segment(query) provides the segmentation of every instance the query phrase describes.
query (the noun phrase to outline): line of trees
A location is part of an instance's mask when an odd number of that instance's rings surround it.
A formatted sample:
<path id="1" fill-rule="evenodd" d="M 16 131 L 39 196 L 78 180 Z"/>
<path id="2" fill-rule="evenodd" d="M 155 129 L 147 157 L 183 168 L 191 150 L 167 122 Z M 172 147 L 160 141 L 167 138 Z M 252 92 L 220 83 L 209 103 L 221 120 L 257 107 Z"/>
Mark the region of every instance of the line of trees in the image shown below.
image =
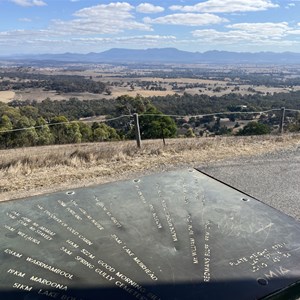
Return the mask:
<path id="1" fill-rule="evenodd" d="M 167 113 L 174 112 L 181 115 L 187 114 L 194 109 L 199 114 L 227 111 L 234 112 L 240 110 L 241 104 L 252 103 L 254 106 L 246 106 L 247 110 L 256 111 L 264 109 L 279 108 L 280 103 L 284 102 L 294 109 L 300 109 L 300 105 L 294 96 L 286 95 L 286 99 L 274 98 L 272 102 L 267 104 L 267 98 L 249 98 L 247 102 L 237 98 L 233 99 L 224 97 L 220 99 L 201 95 L 192 96 L 187 94 L 181 97 L 175 95 L 171 96 L 150 98 L 123 96 L 113 100 L 97 101 L 80 101 L 75 98 L 59 102 L 48 99 L 40 103 L 27 101 L 23 102 L 14 101 L 8 105 L 0 102 L 0 148 L 6 148 L 41 145 L 75 143 L 84 142 L 107 141 L 134 138 L 134 131 L 132 115 L 137 112 L 140 117 L 140 123 L 141 135 L 143 139 L 165 138 L 171 138 L 176 136 L 179 128 L 186 126 L 184 136 L 191 137 L 195 135 L 195 130 L 197 126 L 197 134 L 204 133 L 204 129 L 211 134 L 233 134 L 233 130 L 221 125 L 220 118 L 229 117 L 230 122 L 235 122 L 238 128 L 238 120 L 248 120 L 248 124 L 238 131 L 237 135 L 265 134 L 271 132 L 272 126 L 279 124 L 279 115 L 273 112 L 269 116 L 263 115 L 258 119 L 252 114 L 236 114 L 219 116 L 216 120 L 213 116 L 191 118 L 187 121 L 183 118 L 176 119 L 165 116 L 155 103 L 159 103 L 160 107 L 165 106 Z M 95 122 L 92 124 L 78 120 L 83 116 L 93 116 L 102 114 L 109 118 L 124 115 L 129 115 L 117 120 L 113 120 L 102 123 Z M 286 122 L 288 130 L 295 131 L 300 131 L 300 116 L 291 116 L 287 114 Z M 177 107 L 181 107 L 187 104 L 186 111 L 180 112 Z M 201 109 L 200 105 L 205 105 Z"/>
<path id="2" fill-rule="evenodd" d="M 5 148 L 24 147 L 41 145 L 60 144 L 87 142 L 96 142 L 103 141 L 120 140 L 120 136 L 115 129 L 103 123 L 94 122 L 91 125 L 80 121 L 74 121 L 70 122 L 66 117 L 62 115 L 51 118 L 48 123 L 42 116 L 39 116 L 37 109 L 29 106 L 19 108 L 13 108 L 2 104 L 0 107 L 0 148 Z"/>

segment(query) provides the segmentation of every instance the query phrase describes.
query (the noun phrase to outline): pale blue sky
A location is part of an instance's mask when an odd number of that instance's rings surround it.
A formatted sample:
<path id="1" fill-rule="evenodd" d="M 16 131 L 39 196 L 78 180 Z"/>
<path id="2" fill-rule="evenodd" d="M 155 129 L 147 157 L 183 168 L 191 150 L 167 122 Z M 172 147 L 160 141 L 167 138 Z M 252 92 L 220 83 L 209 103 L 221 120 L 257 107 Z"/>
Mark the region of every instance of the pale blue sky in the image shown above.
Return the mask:
<path id="1" fill-rule="evenodd" d="M 121 2 L 89 0 L 0 0 L 0 55 L 35 53 L 54 53 L 75 52 L 79 53 L 100 52 L 112 48 L 136 48 L 173 47 L 183 50 L 203 52 L 209 50 L 250 51 L 250 52 L 265 51 L 281 52 L 286 51 L 300 52 L 300 0 L 197 0 L 187 1 L 183 0 L 165 1 L 127 1 Z"/>

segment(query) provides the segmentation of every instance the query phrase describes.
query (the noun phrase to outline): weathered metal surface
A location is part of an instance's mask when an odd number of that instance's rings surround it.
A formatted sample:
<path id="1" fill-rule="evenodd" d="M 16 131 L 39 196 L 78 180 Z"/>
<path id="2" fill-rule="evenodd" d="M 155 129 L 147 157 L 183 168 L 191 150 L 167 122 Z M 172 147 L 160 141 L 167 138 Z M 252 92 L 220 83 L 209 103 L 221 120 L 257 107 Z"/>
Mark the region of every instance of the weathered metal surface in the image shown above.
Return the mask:
<path id="1" fill-rule="evenodd" d="M 120 182 L 14 201 L 1 203 L 0 270 L 0 299 L 22 299 L 26 300 L 53 299 L 69 300 L 90 299 L 139 299 L 143 300 L 208 299 L 261 299 L 300 280 L 300 226 L 295 220 L 264 204 L 195 170 L 183 170 L 144 177 L 136 180 Z"/>

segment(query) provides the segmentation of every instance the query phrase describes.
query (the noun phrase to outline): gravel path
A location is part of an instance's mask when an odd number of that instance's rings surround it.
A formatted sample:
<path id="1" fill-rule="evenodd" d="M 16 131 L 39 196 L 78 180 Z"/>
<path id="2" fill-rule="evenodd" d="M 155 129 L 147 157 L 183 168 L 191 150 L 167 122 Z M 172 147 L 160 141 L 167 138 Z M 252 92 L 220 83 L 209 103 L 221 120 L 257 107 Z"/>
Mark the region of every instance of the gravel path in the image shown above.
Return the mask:
<path id="1" fill-rule="evenodd" d="M 294 148 L 294 150 L 284 151 L 252 157 L 242 158 L 220 162 L 212 163 L 205 165 L 200 165 L 199 169 L 204 172 L 268 204 L 293 217 L 300 220 L 300 146 Z"/>

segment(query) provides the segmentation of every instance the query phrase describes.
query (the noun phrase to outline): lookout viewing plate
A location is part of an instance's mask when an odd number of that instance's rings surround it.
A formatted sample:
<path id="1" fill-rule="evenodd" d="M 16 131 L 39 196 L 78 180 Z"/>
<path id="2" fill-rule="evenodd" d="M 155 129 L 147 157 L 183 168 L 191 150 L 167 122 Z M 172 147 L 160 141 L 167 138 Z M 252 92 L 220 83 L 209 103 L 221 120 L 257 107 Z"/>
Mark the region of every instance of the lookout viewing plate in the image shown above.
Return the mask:
<path id="1" fill-rule="evenodd" d="M 110 299 L 168 300 L 237 299 L 261 299 L 295 285 L 300 279 L 300 225 L 293 219 L 253 198 L 194 169 L 176 171 L 146 176 L 133 180 L 112 183 L 1 203 L 0 270 L 0 299 L 48 300 L 53 299 L 69 300 Z"/>

